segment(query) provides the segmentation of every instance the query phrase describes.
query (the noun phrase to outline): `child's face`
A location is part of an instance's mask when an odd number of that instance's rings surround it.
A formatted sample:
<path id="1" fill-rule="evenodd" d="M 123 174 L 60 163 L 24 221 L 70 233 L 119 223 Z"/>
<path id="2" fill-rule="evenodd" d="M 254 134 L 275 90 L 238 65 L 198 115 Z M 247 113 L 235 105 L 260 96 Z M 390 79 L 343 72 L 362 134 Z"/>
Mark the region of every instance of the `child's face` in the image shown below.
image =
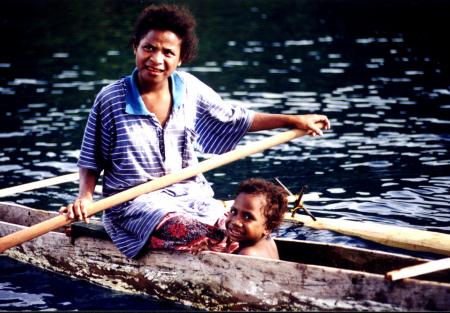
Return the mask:
<path id="1" fill-rule="evenodd" d="M 228 217 L 226 221 L 226 226 L 228 234 L 231 240 L 241 242 L 246 242 L 250 244 L 255 243 L 264 237 L 269 233 L 266 229 L 265 223 L 266 219 L 263 213 L 263 208 L 266 204 L 264 196 L 257 194 L 240 193 L 235 200 Z"/>

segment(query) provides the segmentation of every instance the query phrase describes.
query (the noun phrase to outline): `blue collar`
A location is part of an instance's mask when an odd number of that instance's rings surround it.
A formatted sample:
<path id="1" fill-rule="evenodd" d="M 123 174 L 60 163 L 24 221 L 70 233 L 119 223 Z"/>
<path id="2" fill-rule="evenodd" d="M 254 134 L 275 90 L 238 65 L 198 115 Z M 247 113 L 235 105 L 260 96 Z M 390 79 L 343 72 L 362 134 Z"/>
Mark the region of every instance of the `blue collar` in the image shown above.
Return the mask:
<path id="1" fill-rule="evenodd" d="M 126 103 L 126 107 L 125 109 L 126 113 L 134 115 L 150 115 L 150 113 L 146 108 L 138 89 L 137 82 L 137 77 L 138 71 L 135 67 L 131 75 L 125 77 L 125 83 L 127 88 L 125 97 Z M 174 72 L 169 78 L 169 80 L 173 102 L 173 109 L 176 109 L 182 106 L 183 101 L 183 97 L 185 89 L 185 85 L 183 81 L 177 72 Z"/>

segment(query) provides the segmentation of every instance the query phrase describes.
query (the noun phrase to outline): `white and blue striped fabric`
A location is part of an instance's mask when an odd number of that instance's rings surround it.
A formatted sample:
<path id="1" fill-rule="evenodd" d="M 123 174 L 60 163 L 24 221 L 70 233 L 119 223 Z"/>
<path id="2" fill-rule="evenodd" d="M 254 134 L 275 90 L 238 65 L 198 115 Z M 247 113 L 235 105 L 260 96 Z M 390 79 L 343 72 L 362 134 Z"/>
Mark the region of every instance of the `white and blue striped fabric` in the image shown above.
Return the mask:
<path id="1" fill-rule="evenodd" d="M 103 181 L 103 195 L 106 197 L 134 186 L 165 175 L 197 163 L 195 148 L 205 153 L 219 154 L 232 150 L 248 130 L 253 120 L 254 112 L 241 107 L 225 103 L 217 93 L 193 76 L 185 72 L 175 71 L 170 78 L 170 83 L 173 102 L 172 113 L 163 128 L 154 114 L 147 110 L 139 94 L 136 83 L 137 69 L 133 73 L 103 88 L 97 96 L 87 121 L 78 166 L 99 172 L 104 170 Z M 224 213 L 223 205 L 213 198 L 214 192 L 202 174 L 191 179 L 175 184 L 164 189 L 140 196 L 135 199 L 104 211 L 103 220 L 106 229 L 116 245 L 127 257 L 136 257 L 161 219 L 169 212 L 182 212 L 195 215 L 202 222 L 212 224 Z"/>

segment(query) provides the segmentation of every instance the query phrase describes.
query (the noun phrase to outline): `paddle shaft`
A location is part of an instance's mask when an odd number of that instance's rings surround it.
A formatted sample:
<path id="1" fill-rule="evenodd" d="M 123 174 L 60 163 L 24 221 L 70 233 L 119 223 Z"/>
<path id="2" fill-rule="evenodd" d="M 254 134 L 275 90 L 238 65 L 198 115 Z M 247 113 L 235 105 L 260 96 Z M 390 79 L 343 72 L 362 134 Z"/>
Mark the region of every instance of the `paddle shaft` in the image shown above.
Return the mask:
<path id="1" fill-rule="evenodd" d="M 18 193 L 32 190 L 40 188 L 54 185 L 63 183 L 77 181 L 79 178 L 79 173 L 77 172 L 60 176 L 33 182 L 11 187 L 5 188 L 0 190 L 0 197 L 3 197 Z"/>
<path id="2" fill-rule="evenodd" d="M 399 280 L 405 278 L 413 277 L 425 274 L 442 270 L 449 269 L 450 267 L 450 258 L 445 258 L 443 259 L 435 260 L 421 264 L 407 267 L 397 270 L 391 271 L 385 274 L 387 279 L 393 281 Z"/>
<path id="3" fill-rule="evenodd" d="M 259 141 L 220 155 L 210 158 L 195 165 L 150 181 L 121 192 L 93 203 L 87 209 L 87 215 L 91 216 L 111 207 L 133 199 L 140 195 L 160 189 L 202 173 L 264 150 L 291 140 L 306 134 L 306 131 L 293 129 L 272 136 Z M 0 253 L 10 248 L 35 238 L 72 222 L 67 216 L 61 215 L 19 231 L 0 238 Z"/>
<path id="4" fill-rule="evenodd" d="M 358 237 L 385 245 L 415 251 L 430 252 L 450 256 L 450 235 L 448 234 L 421 230 L 369 222 L 364 222 L 325 218 L 317 218 L 317 221 L 312 221 L 309 217 L 302 215 L 297 215 L 292 218 L 288 212 L 285 216 L 285 220 L 298 222 L 302 222 L 306 226 L 317 229 L 323 229 L 335 231 L 346 235 Z"/>

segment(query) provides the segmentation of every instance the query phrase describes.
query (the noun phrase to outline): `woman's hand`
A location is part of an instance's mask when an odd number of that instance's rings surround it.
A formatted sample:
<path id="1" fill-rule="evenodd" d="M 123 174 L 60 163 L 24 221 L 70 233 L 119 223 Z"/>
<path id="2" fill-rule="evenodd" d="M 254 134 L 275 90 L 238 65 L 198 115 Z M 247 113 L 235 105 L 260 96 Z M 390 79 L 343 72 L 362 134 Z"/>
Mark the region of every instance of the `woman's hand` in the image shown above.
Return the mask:
<path id="1" fill-rule="evenodd" d="M 73 221 L 80 220 L 84 220 L 87 224 L 89 221 L 87 210 L 88 206 L 93 202 L 93 195 L 98 178 L 101 173 L 88 169 L 84 168 L 80 168 L 79 171 L 80 176 L 79 187 L 79 195 L 74 202 L 69 204 L 65 207 L 60 208 L 59 212 L 61 215 L 65 213 L 67 217 Z"/>
<path id="2" fill-rule="evenodd" d="M 308 134 L 312 136 L 323 135 L 322 129 L 326 130 L 330 130 L 330 123 L 326 115 L 312 114 L 308 114 L 306 115 L 298 115 L 292 116 L 293 120 L 293 126 L 298 129 L 306 130 Z"/>
<path id="3" fill-rule="evenodd" d="M 307 131 L 307 134 L 314 136 L 323 135 L 322 129 L 326 130 L 330 129 L 330 123 L 327 116 L 318 114 L 294 115 L 260 113 L 256 113 L 253 120 L 252 124 L 249 130 L 250 132 L 264 130 L 279 128 L 284 127 L 289 127 Z"/>
<path id="4" fill-rule="evenodd" d="M 89 218 L 87 214 L 87 209 L 89 205 L 93 202 L 91 198 L 77 198 L 74 202 L 69 204 L 65 207 L 61 207 L 59 211 L 59 214 L 64 214 L 70 219 L 74 221 L 79 221 L 83 220 L 85 223 L 89 223 Z"/>

